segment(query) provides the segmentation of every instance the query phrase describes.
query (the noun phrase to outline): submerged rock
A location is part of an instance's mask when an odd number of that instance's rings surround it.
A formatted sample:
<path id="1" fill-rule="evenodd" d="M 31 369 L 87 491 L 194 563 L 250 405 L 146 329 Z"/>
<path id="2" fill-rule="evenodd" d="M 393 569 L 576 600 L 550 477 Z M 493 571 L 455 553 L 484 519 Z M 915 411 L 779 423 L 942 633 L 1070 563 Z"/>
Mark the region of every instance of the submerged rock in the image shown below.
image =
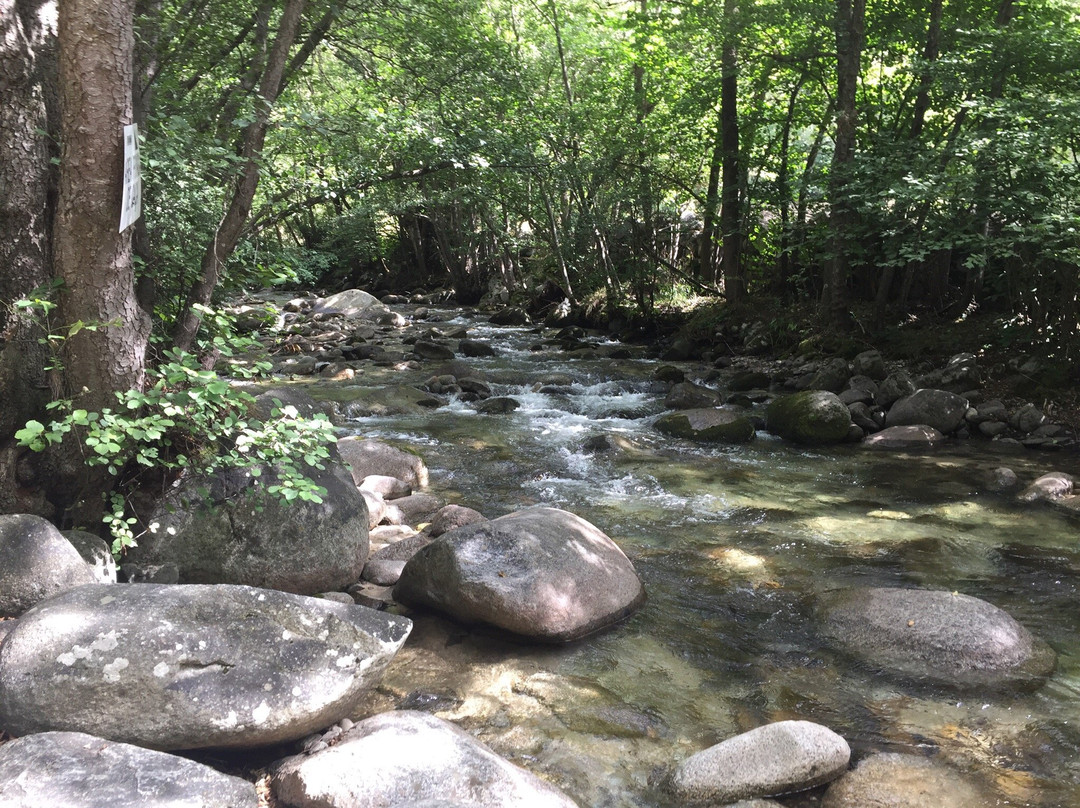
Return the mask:
<path id="1" fill-rule="evenodd" d="M 909 425 L 905 426 L 892 426 L 867 437 L 863 440 L 863 445 L 869 448 L 896 449 L 915 449 L 930 448 L 943 442 L 946 438 L 941 432 L 929 426 L 923 425 Z"/>
<path id="2" fill-rule="evenodd" d="M 98 580 L 91 568 L 72 544 L 49 522 L 41 517 L 25 514 L 0 515 L 0 617 L 20 615 L 45 598 Z"/>
<path id="3" fill-rule="evenodd" d="M 808 390 L 775 399 L 766 409 L 766 428 L 774 434 L 800 444 L 821 444 L 841 442 L 847 439 L 851 420 L 848 408 L 835 393 L 815 390 Z"/>
<path id="4" fill-rule="evenodd" d="M 866 758 L 853 769 L 830 785 L 821 803 L 822 808 L 931 808 L 967 808 L 996 804 L 985 791 L 948 767 L 914 755 L 883 753 Z"/>
<path id="5" fill-rule="evenodd" d="M 214 808 L 257 808 L 259 801 L 254 785 L 243 779 L 219 773 L 208 766 L 177 756 L 76 732 L 48 732 L 21 737 L 0 746 L 0 803 L 7 808 L 44 808 L 48 806 L 67 808 Z"/>
<path id="6" fill-rule="evenodd" d="M 1038 501 L 1055 502 L 1071 495 L 1074 489 L 1074 481 L 1071 475 L 1060 472 L 1052 472 L 1040 476 L 1022 491 L 1017 497 L 1019 501 L 1028 503 Z"/>
<path id="7" fill-rule="evenodd" d="M 466 623 L 485 623 L 527 637 L 549 642 L 563 642 L 577 639 L 614 624 L 637 609 L 646 598 L 643 587 L 631 562 L 613 541 L 593 525 L 568 511 L 547 507 L 537 507 L 449 531 L 418 552 L 406 566 L 395 591 L 395 598 L 405 603 L 436 608 Z"/>
<path id="8" fill-rule="evenodd" d="M 807 789 L 831 781 L 846 770 L 851 750 L 843 738 L 828 728 L 808 721 L 781 721 L 750 730 L 693 755 L 678 766 L 669 783 L 674 796 L 687 803 L 713 805 L 748 798 L 778 795 Z"/>
<path id="9" fill-rule="evenodd" d="M 742 411 L 726 408 L 707 407 L 680 411 L 659 418 L 654 425 L 658 431 L 677 437 L 701 441 L 732 443 L 741 443 L 751 441 L 755 436 L 755 429 L 752 421 Z"/>
<path id="10" fill-rule="evenodd" d="M 911 679 L 935 682 L 955 687 L 982 686 L 1038 686 L 1055 668 L 1055 654 L 1047 644 L 1031 635 L 1027 629 L 1002 610 L 978 598 L 946 591 L 892 588 L 859 588 L 828 593 L 820 598 L 817 610 L 822 633 L 836 648 L 875 667 Z"/>
<path id="11" fill-rule="evenodd" d="M 378 679 L 411 630 L 411 621 L 361 607 L 244 586 L 145 585 L 91 585 L 51 598 L 24 615 L 0 647 L 0 726 L 15 735 L 54 730 L 78 731 L 161 750 L 262 746 L 300 738 L 347 715 Z"/>
<path id="12" fill-rule="evenodd" d="M 307 756 L 295 756 L 280 763 L 272 777 L 272 787 L 277 798 L 289 806 L 332 806 L 339 808 L 402 808 L 423 805 L 461 805 L 476 808 L 576 808 L 575 803 L 556 788 L 502 758 L 449 722 L 418 711 L 397 711 L 378 715 L 360 722 L 344 733 L 335 745 Z"/>

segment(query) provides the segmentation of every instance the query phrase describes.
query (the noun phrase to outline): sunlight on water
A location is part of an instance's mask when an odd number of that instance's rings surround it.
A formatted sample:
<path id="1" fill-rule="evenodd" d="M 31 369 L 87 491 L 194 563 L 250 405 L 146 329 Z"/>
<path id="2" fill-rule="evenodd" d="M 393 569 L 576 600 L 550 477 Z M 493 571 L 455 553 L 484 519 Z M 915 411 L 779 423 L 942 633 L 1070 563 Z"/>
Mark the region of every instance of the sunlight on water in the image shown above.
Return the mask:
<path id="1" fill-rule="evenodd" d="M 456 399 L 428 414 L 358 419 L 356 433 L 417 448 L 431 469 L 431 490 L 494 517 L 529 504 L 553 504 L 579 514 L 615 539 L 635 563 L 650 595 L 645 607 L 620 628 L 565 648 L 531 649 L 431 620 L 418 628 L 387 688 L 453 690 L 461 700 L 444 711 L 501 752 L 560 783 L 583 806 L 669 806 L 648 781 L 652 775 L 706 745 L 771 720 L 800 717 L 825 723 L 846 737 L 860 756 L 874 750 L 930 753 L 991 788 L 996 806 L 1080 806 L 1080 525 L 1047 507 L 1020 507 L 988 487 L 989 471 L 1008 464 L 1026 481 L 1052 468 L 1075 472 L 1076 458 L 1032 454 L 1002 457 L 976 443 L 926 457 L 863 451 L 851 446 L 819 451 L 791 446 L 761 431 L 752 443 L 736 447 L 699 445 L 658 435 L 650 425 L 662 408 L 663 389 L 650 380 L 655 364 L 645 360 L 567 359 L 555 346 L 531 351 L 544 338 L 530 329 L 500 329 L 459 317 L 448 322 L 495 346 L 499 356 L 469 361 L 495 381 L 496 394 L 513 396 L 522 407 L 509 415 L 478 416 L 471 404 Z M 836 588 L 870 585 L 938 588 L 981 597 L 1003 608 L 1055 647 L 1059 668 L 1047 685 L 1033 693 L 959 693 L 884 677 L 828 651 L 815 634 L 810 609 L 815 595 Z M 550 384 L 556 373 L 570 377 L 570 384 Z"/>

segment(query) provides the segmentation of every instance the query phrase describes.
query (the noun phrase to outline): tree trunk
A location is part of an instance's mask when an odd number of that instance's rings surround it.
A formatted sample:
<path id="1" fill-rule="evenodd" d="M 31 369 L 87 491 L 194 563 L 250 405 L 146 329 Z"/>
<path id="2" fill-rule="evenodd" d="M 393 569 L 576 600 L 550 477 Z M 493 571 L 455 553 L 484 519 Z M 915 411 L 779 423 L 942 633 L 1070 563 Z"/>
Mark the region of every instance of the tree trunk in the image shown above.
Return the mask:
<path id="1" fill-rule="evenodd" d="M 722 262 L 726 299 L 733 304 L 740 304 L 745 297 L 746 285 L 742 270 L 741 251 L 742 242 L 740 200 L 739 143 L 739 126 L 737 104 L 737 53 L 738 33 L 736 25 L 738 12 L 737 0 L 725 0 L 725 36 L 722 53 L 720 125 L 723 156 L 722 167 L 720 224 L 722 233 Z"/>
<path id="2" fill-rule="evenodd" d="M 121 208 L 124 152 L 122 126 L 132 121 L 133 35 L 133 0 L 61 0 L 58 26 L 61 154 L 59 196 L 53 231 L 54 275 L 62 284 L 58 320 L 65 335 L 61 351 L 65 393 L 78 406 L 92 411 L 115 405 L 114 393 L 142 386 L 150 321 L 136 302 L 130 229 L 118 233 Z M 66 440 L 54 455 L 55 471 L 48 487 L 50 500 L 62 508 L 75 506 L 75 518 L 101 510 L 96 498 L 81 506 L 80 497 L 104 486 L 102 477 L 88 473 L 75 440 Z"/>
<path id="3" fill-rule="evenodd" d="M 208 245 L 201 264 L 199 279 L 190 291 L 172 334 L 175 345 L 182 350 L 188 350 L 194 342 L 201 318 L 194 308 L 195 304 L 208 305 L 219 279 L 222 266 L 235 249 L 248 217 L 259 180 L 258 163 L 266 137 L 271 109 L 280 92 L 289 52 L 296 37 L 306 0 L 286 0 L 285 6 L 270 55 L 260 83 L 260 101 L 257 105 L 255 119 L 246 129 L 241 153 L 242 169 L 227 210 Z"/>
<path id="4" fill-rule="evenodd" d="M 920 136 L 925 122 L 925 118 L 930 106 L 929 92 L 932 85 L 932 75 L 931 70 L 933 63 L 938 60 L 940 53 L 940 38 L 943 9 L 943 0 L 931 0 L 930 12 L 927 30 L 927 37 L 923 55 L 924 62 L 919 77 L 919 86 L 914 105 L 913 119 L 909 137 L 914 140 Z"/>
<path id="5" fill-rule="evenodd" d="M 130 230 L 117 233 L 121 208 L 124 149 L 121 126 L 132 121 L 133 0 L 62 0 L 59 21 L 59 75 L 62 146 L 58 208 L 53 233 L 55 256 L 54 275 L 65 283 L 60 297 L 59 321 L 74 332 L 63 343 L 64 376 L 68 394 L 88 410 L 114 405 L 113 392 L 138 387 L 142 383 L 149 322 L 135 302 Z M 97 328 L 71 328 L 78 322 Z"/>
<path id="6" fill-rule="evenodd" d="M 716 282 L 715 240 L 716 216 L 720 203 L 720 179 L 723 162 L 723 146 L 722 135 L 723 119 L 722 114 L 718 112 L 715 134 L 709 166 L 709 175 L 703 214 L 703 223 L 699 249 L 700 276 L 702 283 L 708 286 L 714 286 Z"/>
<path id="7" fill-rule="evenodd" d="M 34 3 L 12 0 L 0 0 L 0 129 L 0 387 L 5 399 L 0 411 L 0 446 L 47 402 L 49 390 L 44 376 L 45 350 L 38 340 L 45 335 L 40 323 L 24 311 L 16 310 L 11 304 L 49 283 L 51 264 L 50 234 L 54 200 L 52 180 L 49 99 L 55 94 L 55 25 L 43 22 L 55 14 L 55 3 Z M 0 507 L 5 495 L 0 491 Z"/>
<path id="8" fill-rule="evenodd" d="M 851 190 L 850 172 L 854 161 L 857 123 L 856 94 L 861 62 L 861 52 L 865 19 L 865 0 L 836 0 L 837 86 L 837 116 L 835 140 L 829 180 L 830 221 L 832 254 L 825 267 L 823 298 L 823 313 L 828 324 L 843 331 L 851 328 L 847 289 L 850 272 L 849 252 L 856 216 L 854 207 L 849 197 Z"/>

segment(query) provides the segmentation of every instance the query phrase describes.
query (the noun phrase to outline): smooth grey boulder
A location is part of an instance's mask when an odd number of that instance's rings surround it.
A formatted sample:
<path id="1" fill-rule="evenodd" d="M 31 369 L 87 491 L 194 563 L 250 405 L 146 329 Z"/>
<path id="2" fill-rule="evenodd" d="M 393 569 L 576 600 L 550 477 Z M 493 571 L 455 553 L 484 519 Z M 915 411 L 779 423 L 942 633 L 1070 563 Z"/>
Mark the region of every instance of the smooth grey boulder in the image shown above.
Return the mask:
<path id="1" fill-rule="evenodd" d="M 496 356 L 497 353 L 493 347 L 487 343 L 472 339 L 466 338 L 460 340 L 458 344 L 458 351 L 463 355 L 467 357 L 489 357 Z"/>
<path id="2" fill-rule="evenodd" d="M 0 726 L 15 735 L 54 730 L 78 731 L 161 750 L 213 747 L 254 747 L 295 740 L 345 717 L 378 679 L 411 630 L 410 620 L 361 607 L 274 591 L 241 586 L 167 585 L 85 586 L 42 602 L 23 616 L 0 647 Z"/>
<path id="3" fill-rule="evenodd" d="M 339 313 L 347 317 L 355 317 L 373 309 L 381 311 L 385 309 L 378 299 L 368 293 L 358 289 L 349 289 L 318 299 L 315 304 L 315 311 L 321 313 Z"/>
<path id="4" fill-rule="evenodd" d="M 273 471 L 266 471 L 257 479 L 244 470 L 223 470 L 208 478 L 194 475 L 185 479 L 157 504 L 147 521 L 149 530 L 129 553 L 129 561 L 141 565 L 176 564 L 180 583 L 225 583 L 264 587 L 308 595 L 341 589 L 357 579 L 368 556 L 368 511 L 364 500 L 340 462 L 327 462 L 324 470 L 305 468 L 305 474 L 327 491 L 320 502 L 296 500 L 286 503 L 266 491 L 274 482 Z"/>
<path id="5" fill-rule="evenodd" d="M 862 443 L 867 448 L 914 450 L 929 448 L 940 444 L 945 440 L 945 436 L 937 430 L 929 426 L 923 425 L 911 425 L 907 426 L 895 426 L 889 427 L 865 438 Z"/>
<path id="6" fill-rule="evenodd" d="M 898 400 L 915 392 L 916 386 L 908 374 L 902 370 L 889 375 L 881 382 L 875 395 L 875 403 L 883 409 L 887 409 Z"/>
<path id="7" fill-rule="evenodd" d="M 477 412 L 483 414 L 507 414 L 520 408 L 520 403 L 515 398 L 508 396 L 496 396 L 479 402 L 476 407 Z"/>
<path id="8" fill-rule="evenodd" d="M 410 495 L 413 488 L 406 482 L 395 477 L 384 475 L 367 475 L 358 486 L 362 492 L 372 492 L 377 494 L 387 501 Z"/>
<path id="9" fill-rule="evenodd" d="M 923 388 L 896 401 L 887 412 L 886 426 L 924 425 L 929 426 L 945 434 L 953 433 L 962 423 L 969 407 L 967 399 L 947 391 L 927 388 Z"/>
<path id="10" fill-rule="evenodd" d="M 1074 481 L 1071 475 L 1061 472 L 1050 472 L 1039 477 L 1024 489 L 1017 497 L 1019 501 L 1028 503 L 1038 501 L 1054 502 L 1072 494 L 1074 489 Z"/>
<path id="11" fill-rule="evenodd" d="M 795 394 L 779 397 L 769 404 L 766 410 L 766 430 L 792 442 L 811 445 L 844 442 L 848 436 L 851 418 L 848 408 L 835 393 L 817 390 L 806 390 Z"/>
<path id="12" fill-rule="evenodd" d="M 359 486 L 368 475 L 381 475 L 394 477 L 403 481 L 415 489 L 425 487 L 428 483 L 429 476 L 427 468 L 422 459 L 416 455 L 380 441 L 355 437 L 347 437 L 338 440 L 336 445 L 339 453 L 345 462 L 350 466 L 355 483 Z"/>
<path id="13" fill-rule="evenodd" d="M 387 503 L 387 512 L 396 511 L 398 516 L 390 519 L 393 523 L 415 525 L 426 521 L 444 505 L 445 501 L 431 494 L 420 492 L 392 500 Z"/>
<path id="14" fill-rule="evenodd" d="M 272 774 L 271 787 L 281 803 L 302 808 L 329 806 L 336 808 L 404 808 L 420 804 L 462 804 L 477 808 L 576 808 L 574 802 L 556 788 L 502 758 L 452 724 L 427 713 L 412 711 L 396 711 L 381 714 L 360 722 L 347 731 L 335 745 L 307 756 L 300 755 L 284 760 Z"/>
<path id="15" fill-rule="evenodd" d="M 957 687 L 1031 687 L 1040 685 L 1055 667 L 1056 656 L 1047 644 L 1034 636 L 1006 612 L 981 599 L 953 592 L 934 590 L 868 587 L 833 591 L 818 598 L 817 613 L 821 634 L 833 647 L 876 668 L 905 678 Z"/>
<path id="16" fill-rule="evenodd" d="M 369 490 L 359 489 L 360 493 L 364 500 L 368 515 L 369 541 L 370 544 L 370 531 L 382 522 L 386 515 L 387 504 L 381 495 Z"/>
<path id="17" fill-rule="evenodd" d="M 690 382 L 680 382 L 675 384 L 664 399 L 664 405 L 665 409 L 688 410 L 713 407 L 722 403 L 722 396 L 715 390 Z"/>
<path id="18" fill-rule="evenodd" d="M 737 409 L 708 407 L 684 410 L 660 417 L 654 424 L 655 428 L 662 433 L 677 437 L 700 441 L 730 443 L 745 443 L 755 438 L 755 426 L 745 412 Z"/>
<path id="19" fill-rule="evenodd" d="M 439 509 L 431 518 L 427 532 L 432 538 L 436 538 L 453 529 L 469 524 L 488 521 L 481 513 L 471 508 L 454 504 L 448 504 Z"/>
<path id="20" fill-rule="evenodd" d="M 411 557 L 394 591 L 394 598 L 404 603 L 435 608 L 465 623 L 485 623 L 526 637 L 548 642 L 572 641 L 611 626 L 637 609 L 645 600 L 644 588 L 631 562 L 608 536 L 585 520 L 567 511 L 549 507 L 535 507 L 447 532 Z"/>
<path id="21" fill-rule="evenodd" d="M 100 583 L 117 583 L 117 566 L 108 544 L 105 540 L 94 534 L 81 530 L 69 530 L 61 532 L 81 555 L 92 571 L 95 582 Z"/>
<path id="22" fill-rule="evenodd" d="M 27 514 L 0 515 L 0 617 L 17 617 L 45 598 L 98 580 L 89 566 L 69 540 L 64 537 L 54 525 L 41 517 Z"/>
<path id="23" fill-rule="evenodd" d="M 851 374 L 847 361 L 840 357 L 835 357 L 822 364 L 820 368 L 807 380 L 805 389 L 824 390 L 835 393 L 839 393 L 847 387 Z"/>
<path id="24" fill-rule="evenodd" d="M 875 349 L 871 349 L 860 353 L 853 358 L 852 363 L 852 367 L 854 375 L 860 375 L 868 377 L 874 380 L 883 380 L 886 376 L 886 372 L 884 362 L 881 353 Z"/>
<path id="25" fill-rule="evenodd" d="M 424 340 L 419 340 L 413 344 L 412 349 L 415 354 L 422 359 L 440 361 L 444 361 L 453 359 L 455 355 L 453 350 L 447 346 L 432 341 Z"/>
<path id="26" fill-rule="evenodd" d="M 0 804 L 7 808 L 193 808 L 257 808 L 259 802 L 254 784 L 237 777 L 225 775 L 205 765 L 177 756 L 76 732 L 47 732 L 23 736 L 0 746 Z"/>
<path id="27" fill-rule="evenodd" d="M 887 753 L 873 755 L 861 761 L 855 768 L 832 783 L 826 792 L 821 804 L 822 808 L 931 808 L 971 808 L 996 804 L 996 800 L 983 789 L 949 767 L 915 755 Z"/>
<path id="28" fill-rule="evenodd" d="M 850 746 L 841 736 L 824 726 L 806 721 L 795 720 L 775 722 L 735 736 L 696 754 L 681 763 L 672 775 L 669 784 L 675 796 L 685 803 L 714 805 L 748 798 L 773 796 L 807 789 L 833 780 L 846 770 L 850 759 Z"/>

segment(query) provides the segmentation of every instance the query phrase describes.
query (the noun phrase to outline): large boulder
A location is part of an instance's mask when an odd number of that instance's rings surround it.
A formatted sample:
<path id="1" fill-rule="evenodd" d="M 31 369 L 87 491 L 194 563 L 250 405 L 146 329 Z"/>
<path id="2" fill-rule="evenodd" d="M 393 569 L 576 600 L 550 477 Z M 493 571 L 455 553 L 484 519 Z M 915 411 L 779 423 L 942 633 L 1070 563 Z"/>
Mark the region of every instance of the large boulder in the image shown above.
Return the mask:
<path id="1" fill-rule="evenodd" d="M 924 425 L 929 426 L 945 434 L 953 433 L 961 424 L 968 410 L 968 400 L 956 394 L 943 390 L 923 388 L 896 401 L 887 412 L 886 426 Z"/>
<path id="2" fill-rule="evenodd" d="M 209 478 L 197 476 L 187 478 L 157 504 L 148 521 L 148 530 L 128 557 L 138 565 L 176 564 L 181 583 L 234 583 L 306 594 L 342 589 L 357 580 L 368 555 L 368 514 L 365 502 L 341 462 L 328 462 L 324 470 L 309 468 L 304 472 L 327 491 L 320 502 L 295 500 L 287 503 L 266 491 L 275 478 L 269 470 L 256 479 L 243 470 L 222 470 Z"/>
<path id="3" fill-rule="evenodd" d="M 682 803 L 715 805 L 747 798 L 769 796 L 804 790 L 833 780 L 847 769 L 850 756 L 849 744 L 840 736 L 826 727 L 807 721 L 790 720 L 772 723 L 735 736 L 696 754 L 681 763 L 670 778 L 670 788 Z"/>
<path id="4" fill-rule="evenodd" d="M 47 732 L 22 737 L 0 746 L 0 804 L 8 808 L 103 808 L 257 808 L 259 801 L 254 785 L 240 778 L 223 774 L 205 765 L 180 757 L 81 733 Z"/>
<path id="5" fill-rule="evenodd" d="M 722 397 L 716 390 L 690 382 L 683 381 L 674 385 L 665 398 L 664 405 L 665 409 L 686 410 L 714 407 L 722 403 Z"/>
<path id="6" fill-rule="evenodd" d="M 1039 501 L 1055 502 L 1073 494 L 1074 488 L 1074 480 L 1071 475 L 1061 472 L 1050 472 L 1039 477 L 1017 495 L 1019 501 L 1027 503 Z"/>
<path id="7" fill-rule="evenodd" d="M 380 714 L 352 726 L 333 746 L 307 756 L 289 757 L 276 768 L 270 785 L 279 801 L 290 806 L 348 808 L 413 808 L 420 805 L 466 805 L 472 808 L 575 808 L 575 803 L 557 789 L 502 758 L 452 724 L 429 714 L 414 711 L 399 711 Z"/>
<path id="8" fill-rule="evenodd" d="M 662 433 L 692 440 L 729 443 L 743 443 L 752 440 L 755 436 L 754 424 L 743 411 L 729 408 L 708 407 L 680 411 L 663 416 L 654 423 L 655 428 Z"/>
<path id="9" fill-rule="evenodd" d="M 592 524 L 571 513 L 556 508 L 538 507 L 512 513 L 491 521 L 464 526 L 447 532 L 414 555 L 405 567 L 394 593 L 398 601 L 438 609 L 465 623 L 486 623 L 529 638 L 550 642 L 572 641 L 610 626 L 636 610 L 645 599 L 644 589 L 631 562 L 611 539 Z"/>
<path id="10" fill-rule="evenodd" d="M 98 582 L 95 573 L 72 544 L 51 523 L 40 517 L 26 514 L 0 515 L 0 617 L 18 616 L 46 597 L 86 584 Z"/>
<path id="11" fill-rule="evenodd" d="M 358 289 L 351 289 L 342 291 L 320 299 L 315 304 L 315 311 L 319 313 L 339 313 L 347 317 L 355 317 L 372 309 L 381 310 L 386 309 L 375 296 Z"/>
<path id="12" fill-rule="evenodd" d="M 212 747 L 255 747 L 295 740 L 345 717 L 378 680 L 412 628 L 409 620 L 358 606 L 243 586 L 174 585 L 87 585 L 43 602 L 25 614 L 0 646 L 0 726 L 15 735 L 54 730 L 77 731 L 160 750 Z"/>
<path id="13" fill-rule="evenodd" d="M 915 392 L 916 386 L 908 374 L 903 371 L 898 371 L 889 375 L 881 382 L 875 395 L 875 404 L 884 409 L 888 409 L 896 401 Z"/>
<path id="14" fill-rule="evenodd" d="M 947 766 L 915 755 L 890 753 L 874 754 L 863 760 L 853 770 L 831 783 L 821 803 L 822 808 L 951 808 L 966 808 L 998 804 L 986 791 Z"/>
<path id="15" fill-rule="evenodd" d="M 821 365 L 815 373 L 805 380 L 803 389 L 824 390 L 835 393 L 839 393 L 847 387 L 851 374 L 847 361 L 840 357 L 834 357 Z"/>
<path id="16" fill-rule="evenodd" d="M 358 486 L 368 475 L 381 475 L 394 477 L 403 481 L 414 489 L 426 487 L 429 477 L 427 467 L 419 456 L 376 440 L 353 437 L 347 437 L 339 440 L 336 445 L 340 455 L 350 467 L 354 481 Z"/>
<path id="17" fill-rule="evenodd" d="M 827 641 L 837 649 L 882 670 L 907 678 L 958 687 L 993 686 L 1037 686 L 1052 672 L 1055 665 L 1055 652 L 1009 615 L 986 601 L 954 592 L 931 590 L 869 587 L 830 592 L 820 597 L 817 607 L 820 630 Z"/>
<path id="18" fill-rule="evenodd" d="M 779 398 L 769 404 L 766 411 L 766 427 L 769 432 L 796 443 L 814 445 L 840 442 L 847 439 L 851 420 L 849 409 L 834 393 L 817 390 L 808 390 Z"/>

